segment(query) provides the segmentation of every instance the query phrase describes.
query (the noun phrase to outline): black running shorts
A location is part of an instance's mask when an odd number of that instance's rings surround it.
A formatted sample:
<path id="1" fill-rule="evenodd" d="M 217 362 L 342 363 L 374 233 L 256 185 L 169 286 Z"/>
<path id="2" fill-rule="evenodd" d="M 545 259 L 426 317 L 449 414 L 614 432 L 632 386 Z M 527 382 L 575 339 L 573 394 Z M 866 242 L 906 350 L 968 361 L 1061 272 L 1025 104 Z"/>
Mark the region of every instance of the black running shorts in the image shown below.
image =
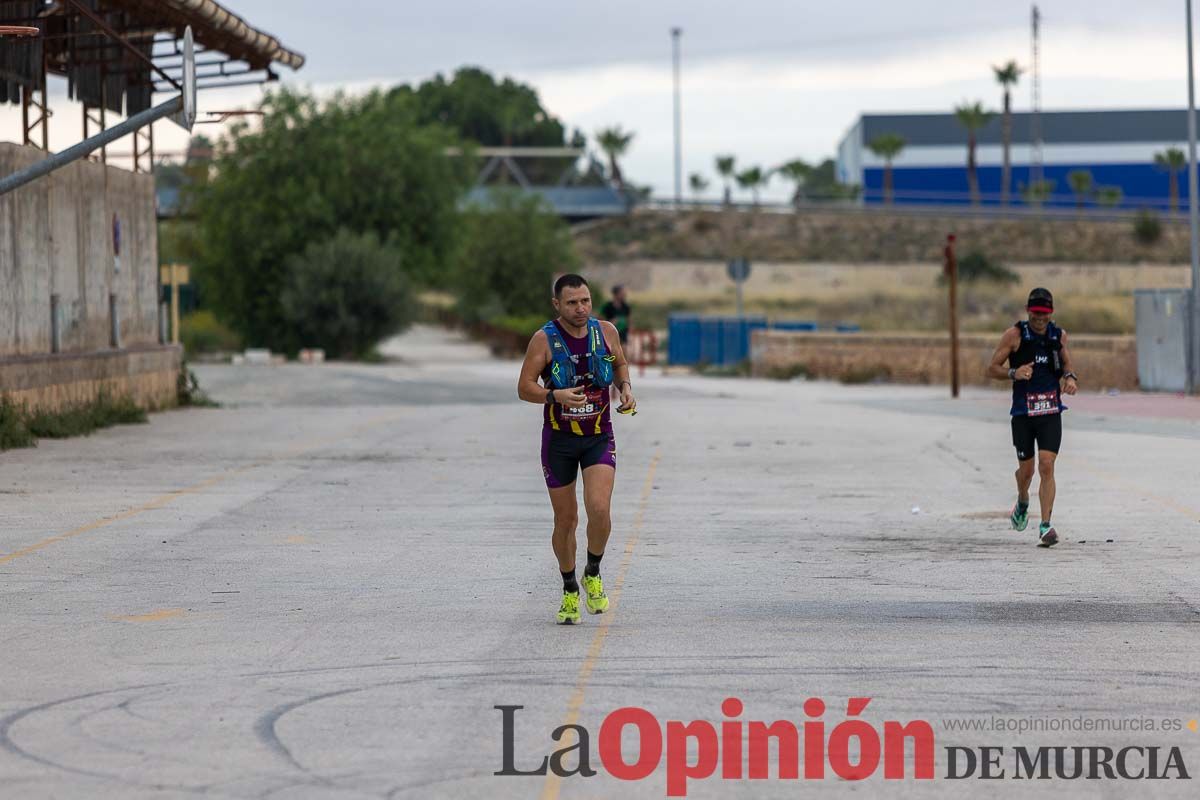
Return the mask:
<path id="1" fill-rule="evenodd" d="M 1038 449 L 1058 454 L 1062 439 L 1062 413 L 1039 416 L 1018 415 L 1011 417 L 1012 437 L 1019 461 L 1033 459 Z"/>
<path id="2" fill-rule="evenodd" d="M 579 471 L 597 465 L 606 465 L 616 469 L 616 446 L 613 434 L 608 432 L 597 435 L 581 436 L 543 429 L 541 457 L 544 478 L 549 488 L 560 488 L 573 484 Z"/>

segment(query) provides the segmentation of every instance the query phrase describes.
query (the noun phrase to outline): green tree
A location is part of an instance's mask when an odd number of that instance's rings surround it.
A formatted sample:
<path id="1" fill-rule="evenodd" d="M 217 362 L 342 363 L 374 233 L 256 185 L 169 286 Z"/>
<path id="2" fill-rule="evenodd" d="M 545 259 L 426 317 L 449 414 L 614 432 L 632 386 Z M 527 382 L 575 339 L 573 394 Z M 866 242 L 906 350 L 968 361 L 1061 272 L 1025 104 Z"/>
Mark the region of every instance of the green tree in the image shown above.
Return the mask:
<path id="1" fill-rule="evenodd" d="M 844 184 L 838 181 L 836 173 L 836 165 L 833 159 L 826 159 L 813 168 L 806 181 L 806 190 L 810 197 L 820 200 L 832 201 L 857 199 L 861 191 L 861 187 L 853 184 Z"/>
<path id="2" fill-rule="evenodd" d="M 1114 208 L 1120 205 L 1123 199 L 1123 189 L 1119 186 L 1098 186 L 1096 190 L 1096 197 L 1098 202 L 1103 206 L 1110 208 Z"/>
<path id="3" fill-rule="evenodd" d="M 546 314 L 554 273 L 575 271 L 578 261 L 567 225 L 555 215 L 540 197 L 509 190 L 492 190 L 486 205 L 469 208 L 463 212 L 463 247 L 457 259 L 453 283 L 459 297 L 460 313 L 469 321 L 488 320 L 504 316 L 522 316 Z"/>
<path id="4" fill-rule="evenodd" d="M 797 204 L 806 197 L 805 191 L 808 180 L 813 170 L 812 166 L 800 159 L 794 159 L 775 168 L 774 172 L 794 184 L 795 188 L 792 195 L 791 201 L 793 205 Z"/>
<path id="5" fill-rule="evenodd" d="M 261 130 L 251 132 L 244 124 L 235 126 L 218 147 L 215 175 L 197 203 L 202 246 L 200 275 L 206 300 L 249 346 L 264 346 L 291 353 L 300 346 L 278 300 L 287 276 L 286 259 L 311 245 L 331 238 L 341 227 L 356 232 L 373 231 L 404 253 L 403 269 L 419 284 L 441 285 L 454 248 L 458 223 L 455 205 L 468 183 L 464 160 L 444 157 L 445 149 L 460 141 L 446 128 L 420 125 L 411 96 L 375 92 L 354 100 L 339 95 L 323 105 L 310 96 L 286 89 L 270 93 L 264 100 Z"/>
<path id="6" fill-rule="evenodd" d="M 967 131 L 968 135 L 968 148 L 967 171 L 968 183 L 972 205 L 980 205 L 980 193 L 978 180 L 976 159 L 977 139 L 978 131 L 987 125 L 994 116 L 992 112 L 986 111 L 980 101 L 972 104 L 964 103 L 956 107 L 954 111 L 956 117 Z"/>
<path id="7" fill-rule="evenodd" d="M 619 158 L 623 157 L 634 137 L 634 133 L 622 131 L 619 125 L 598 131 L 596 135 L 597 143 L 609 160 L 609 177 L 618 189 L 623 189 L 625 185 L 618 161 Z"/>
<path id="8" fill-rule="evenodd" d="M 728 205 L 731 201 L 732 185 L 736 174 L 735 157 L 732 155 L 718 155 L 715 159 L 715 167 L 717 172 L 721 177 L 724 184 L 724 204 Z"/>
<path id="9" fill-rule="evenodd" d="M 704 193 L 707 189 L 709 185 L 709 181 L 700 173 L 692 173 L 689 177 L 689 183 L 691 190 L 695 196 L 697 201 L 701 200 Z"/>
<path id="10" fill-rule="evenodd" d="M 562 146 L 566 138 L 564 125 L 544 109 L 535 89 L 507 78 L 499 82 L 489 73 L 476 67 L 465 67 L 456 71 L 449 81 L 440 74 L 415 88 L 399 86 L 392 90 L 392 94 L 412 96 L 418 124 L 445 125 L 458 132 L 459 136 L 486 146 Z"/>
<path id="11" fill-rule="evenodd" d="M 1091 197 L 1094 185 L 1094 179 L 1092 173 L 1087 170 L 1074 170 L 1068 173 L 1067 178 L 1068 183 L 1076 199 L 1076 205 L 1078 209 L 1082 209 L 1087 200 Z"/>
<path id="12" fill-rule="evenodd" d="M 1016 61 L 1011 60 L 1002 66 L 994 66 L 993 70 L 997 81 L 1003 88 L 1003 105 L 1002 138 L 1003 154 L 1001 184 L 1001 205 L 1008 206 L 1012 181 L 1011 172 L 1012 114 L 1011 107 L 1011 88 L 1016 85 L 1022 72 Z"/>
<path id="13" fill-rule="evenodd" d="M 415 312 L 415 303 L 410 282 L 403 269 L 401 252 L 380 242 L 377 232 L 356 233 L 342 228 L 329 240 L 310 244 L 303 252 L 287 258 L 287 275 L 280 297 L 282 315 L 291 327 L 291 337 L 307 346 L 322 348 L 333 356 L 347 359 L 365 356 L 383 339 L 401 331 L 412 322 Z"/>
<path id="14" fill-rule="evenodd" d="M 1157 168 L 1168 173 L 1169 179 L 1169 207 L 1172 214 L 1179 211 L 1179 186 L 1178 175 L 1188 167 L 1188 158 L 1180 148 L 1169 148 L 1154 155 L 1154 160 Z"/>
<path id="15" fill-rule="evenodd" d="M 1039 208 L 1053 196 L 1053 191 L 1056 185 L 1056 181 L 1043 179 L 1045 180 L 1035 181 L 1028 185 L 1021 184 L 1021 190 L 1022 198 L 1028 205 Z"/>
<path id="16" fill-rule="evenodd" d="M 759 192 L 769 182 L 769 175 L 760 166 L 754 166 L 739 172 L 735 177 L 740 188 L 751 192 L 754 207 L 757 208 L 759 204 Z"/>
<path id="17" fill-rule="evenodd" d="M 895 133 L 886 133 L 875 137 L 868 145 L 873 154 L 885 161 L 883 185 L 884 204 L 891 204 L 893 200 L 893 161 L 902 151 L 907 143 L 904 137 Z"/>

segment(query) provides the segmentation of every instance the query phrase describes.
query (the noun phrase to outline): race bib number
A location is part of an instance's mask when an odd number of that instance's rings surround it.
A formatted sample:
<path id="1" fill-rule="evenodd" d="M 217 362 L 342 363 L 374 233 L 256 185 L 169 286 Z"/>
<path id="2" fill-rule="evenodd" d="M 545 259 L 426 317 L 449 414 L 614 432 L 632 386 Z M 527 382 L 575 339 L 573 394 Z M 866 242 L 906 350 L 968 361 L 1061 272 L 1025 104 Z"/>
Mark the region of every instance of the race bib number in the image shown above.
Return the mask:
<path id="1" fill-rule="evenodd" d="M 603 408 L 606 390 L 587 390 L 585 396 L 587 401 L 584 405 L 576 407 L 563 406 L 563 417 L 566 419 L 581 420 L 593 418 L 599 414 Z"/>
<path id="2" fill-rule="evenodd" d="M 1057 392 L 1051 391 L 1052 392 L 1034 393 L 1026 393 L 1027 409 L 1028 416 L 1041 416 L 1045 415 L 1058 414 L 1060 411 Z"/>

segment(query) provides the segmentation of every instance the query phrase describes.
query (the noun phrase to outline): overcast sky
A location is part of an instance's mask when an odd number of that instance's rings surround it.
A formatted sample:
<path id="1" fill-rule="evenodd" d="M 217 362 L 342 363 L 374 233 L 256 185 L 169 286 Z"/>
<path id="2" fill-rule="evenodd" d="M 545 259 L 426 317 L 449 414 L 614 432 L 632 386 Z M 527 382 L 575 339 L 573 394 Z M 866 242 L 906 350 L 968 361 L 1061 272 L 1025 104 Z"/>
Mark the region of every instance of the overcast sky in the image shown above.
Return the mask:
<path id="1" fill-rule="evenodd" d="M 591 135 L 600 127 L 618 124 L 637 133 L 623 169 L 634 182 L 649 184 L 664 198 L 673 192 L 670 27 L 683 27 L 683 174 L 700 171 L 712 179 L 715 153 L 734 152 L 742 164 L 769 167 L 795 157 L 816 160 L 833 155 L 841 137 L 863 111 L 947 111 L 957 102 L 977 99 L 996 109 L 1001 99 L 989 67 L 1011 59 L 1030 64 L 1029 4 L 996 0 L 819 2 L 811 1 L 614 0 L 591 4 L 510 0 L 504 2 L 357 0 L 329 4 L 328 0 L 221 0 L 226 6 L 307 56 L 307 65 L 296 74 L 282 68 L 285 81 L 321 92 L 416 82 L 469 63 L 534 85 L 550 112 Z M 1186 102 L 1186 44 L 1183 0 L 1049 0 L 1039 3 L 1043 17 L 1043 105 L 1044 109 L 1182 107 Z M 235 89 L 201 94 L 201 110 L 253 104 L 261 89 Z M 72 144 L 79 110 L 62 106 L 52 128 L 55 150 Z M 160 151 L 180 148 L 187 137 L 164 122 L 155 128 Z M 0 131 L 6 140 L 19 137 L 19 109 L 0 112 Z M 1030 83 L 1023 78 L 1014 101 L 1018 110 L 1029 108 Z M 220 128 L 202 125 L 197 131 L 215 135 Z"/>

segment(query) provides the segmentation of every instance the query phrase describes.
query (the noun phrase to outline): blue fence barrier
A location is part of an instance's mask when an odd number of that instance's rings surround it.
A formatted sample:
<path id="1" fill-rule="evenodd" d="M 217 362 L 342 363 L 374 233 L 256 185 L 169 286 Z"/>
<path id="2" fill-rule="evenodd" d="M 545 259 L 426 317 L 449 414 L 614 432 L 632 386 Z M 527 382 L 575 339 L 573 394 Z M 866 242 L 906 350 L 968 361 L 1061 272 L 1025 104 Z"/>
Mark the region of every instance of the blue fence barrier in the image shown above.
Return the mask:
<path id="1" fill-rule="evenodd" d="M 752 330 L 768 328 L 785 331 L 814 332 L 820 329 L 816 321 L 794 320 L 777 320 L 770 323 L 762 316 L 731 317 L 676 313 L 668 317 L 668 362 L 673 365 L 696 365 L 701 363 L 720 366 L 733 366 L 749 358 Z M 834 326 L 835 331 L 841 333 L 860 332 L 860 325 L 847 323 Z"/>

